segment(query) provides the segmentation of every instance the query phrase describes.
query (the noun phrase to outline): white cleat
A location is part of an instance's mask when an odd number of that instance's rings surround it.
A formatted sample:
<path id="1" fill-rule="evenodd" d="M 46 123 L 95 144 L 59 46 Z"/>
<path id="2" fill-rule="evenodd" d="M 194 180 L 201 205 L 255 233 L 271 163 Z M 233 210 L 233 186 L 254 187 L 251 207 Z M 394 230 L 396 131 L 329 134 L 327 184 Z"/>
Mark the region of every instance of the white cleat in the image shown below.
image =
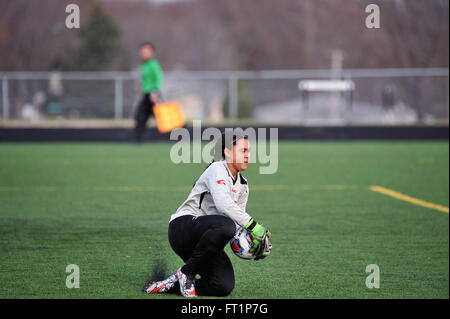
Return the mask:
<path id="1" fill-rule="evenodd" d="M 179 281 L 180 289 L 181 294 L 185 297 L 191 298 L 193 297 L 197 297 L 195 290 L 195 277 L 186 275 L 182 272 L 181 271 L 181 266 L 177 271 L 177 276 Z"/>
<path id="2" fill-rule="evenodd" d="M 173 273 L 171 273 L 169 277 L 161 281 L 151 282 L 144 288 L 144 292 L 148 294 L 161 293 L 167 292 L 169 290 L 173 287 L 178 280 L 177 271 L 176 269 Z"/>

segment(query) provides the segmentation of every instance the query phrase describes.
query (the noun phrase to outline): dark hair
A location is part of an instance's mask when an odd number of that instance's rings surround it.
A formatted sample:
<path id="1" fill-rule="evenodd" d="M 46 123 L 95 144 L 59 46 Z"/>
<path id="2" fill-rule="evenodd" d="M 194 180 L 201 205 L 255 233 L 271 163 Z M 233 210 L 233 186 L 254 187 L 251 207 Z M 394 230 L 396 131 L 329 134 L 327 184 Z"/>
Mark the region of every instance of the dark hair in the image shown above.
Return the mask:
<path id="1" fill-rule="evenodd" d="M 143 42 L 142 44 L 141 42 L 140 48 L 144 47 L 145 46 L 149 46 L 154 50 L 152 51 L 156 51 L 156 48 L 153 43 L 149 42 Z"/>
<path id="2" fill-rule="evenodd" d="M 227 148 L 231 150 L 234 144 L 235 145 L 239 139 L 245 139 L 249 138 L 245 135 L 238 134 L 234 134 L 231 136 L 227 134 L 223 133 L 222 132 L 221 138 L 217 140 L 216 144 L 215 144 L 213 161 L 211 162 L 218 161 L 225 159 L 225 148 Z"/>
<path id="3" fill-rule="evenodd" d="M 225 148 L 227 148 L 231 150 L 234 145 L 241 139 L 248 139 L 248 136 L 240 134 L 233 134 L 230 140 L 229 134 L 226 135 L 224 131 L 221 136 L 216 142 L 214 149 L 214 153 L 213 160 L 208 165 L 205 169 L 205 170 L 212 164 L 217 161 L 219 161 L 225 159 Z M 193 185 L 194 188 L 196 182 L 196 180 Z"/>

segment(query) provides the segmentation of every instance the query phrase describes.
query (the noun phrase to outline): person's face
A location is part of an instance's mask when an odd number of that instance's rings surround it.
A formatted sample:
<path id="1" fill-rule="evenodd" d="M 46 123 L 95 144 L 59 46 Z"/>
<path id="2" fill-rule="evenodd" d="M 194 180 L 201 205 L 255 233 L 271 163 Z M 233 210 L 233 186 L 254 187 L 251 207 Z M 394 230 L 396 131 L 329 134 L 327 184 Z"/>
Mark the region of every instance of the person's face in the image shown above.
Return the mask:
<path id="1" fill-rule="evenodd" d="M 227 162 L 232 163 L 235 168 L 239 171 L 243 171 L 247 169 L 248 164 L 249 160 L 249 156 L 250 147 L 248 139 L 242 139 L 237 141 L 232 150 L 225 148 L 225 154 Z"/>
<path id="2" fill-rule="evenodd" d="M 140 48 L 140 53 L 141 59 L 142 61 L 146 61 L 152 58 L 154 53 L 152 47 L 149 45 L 145 45 Z"/>

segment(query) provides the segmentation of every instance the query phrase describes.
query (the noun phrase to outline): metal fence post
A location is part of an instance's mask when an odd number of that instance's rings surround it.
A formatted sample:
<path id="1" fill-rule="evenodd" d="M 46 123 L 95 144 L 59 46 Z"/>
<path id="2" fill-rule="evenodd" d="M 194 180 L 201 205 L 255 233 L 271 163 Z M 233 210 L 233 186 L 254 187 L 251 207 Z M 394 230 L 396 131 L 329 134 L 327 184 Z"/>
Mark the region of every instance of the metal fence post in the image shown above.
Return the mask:
<path id="1" fill-rule="evenodd" d="M 2 79 L 2 116 L 3 120 L 8 120 L 9 118 L 9 105 L 8 86 L 8 79 L 5 75 Z"/>
<path id="2" fill-rule="evenodd" d="M 115 120 L 118 120 L 123 118 L 123 79 L 120 77 L 116 77 L 115 82 L 115 93 L 114 91 L 115 100 L 114 107 L 115 105 L 114 112 L 114 116 Z"/>
<path id="3" fill-rule="evenodd" d="M 238 80 L 236 76 L 231 75 L 229 78 L 228 92 L 229 98 L 229 118 L 234 121 L 237 119 L 238 115 Z"/>
<path id="4" fill-rule="evenodd" d="M 450 112 L 449 95 L 449 79 L 447 76 L 446 83 L 446 111 L 447 119 L 449 119 Z"/>

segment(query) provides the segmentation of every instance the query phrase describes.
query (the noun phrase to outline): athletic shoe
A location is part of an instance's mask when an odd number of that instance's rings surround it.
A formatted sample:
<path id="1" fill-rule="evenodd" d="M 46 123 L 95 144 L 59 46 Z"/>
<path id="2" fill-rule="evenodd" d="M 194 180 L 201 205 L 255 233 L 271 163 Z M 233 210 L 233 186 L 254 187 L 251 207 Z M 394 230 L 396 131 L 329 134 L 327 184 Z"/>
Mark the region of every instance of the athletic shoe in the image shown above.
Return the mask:
<path id="1" fill-rule="evenodd" d="M 162 293 L 166 292 L 172 288 L 178 280 L 177 271 L 176 269 L 174 272 L 169 275 L 169 277 L 161 281 L 156 281 L 151 282 L 144 288 L 144 292 L 148 294 L 158 293 Z"/>
<path id="2" fill-rule="evenodd" d="M 179 281 L 180 289 L 181 294 L 185 297 L 197 297 L 195 290 L 195 278 L 196 277 L 187 275 L 182 272 L 180 267 L 177 271 L 177 276 Z"/>

